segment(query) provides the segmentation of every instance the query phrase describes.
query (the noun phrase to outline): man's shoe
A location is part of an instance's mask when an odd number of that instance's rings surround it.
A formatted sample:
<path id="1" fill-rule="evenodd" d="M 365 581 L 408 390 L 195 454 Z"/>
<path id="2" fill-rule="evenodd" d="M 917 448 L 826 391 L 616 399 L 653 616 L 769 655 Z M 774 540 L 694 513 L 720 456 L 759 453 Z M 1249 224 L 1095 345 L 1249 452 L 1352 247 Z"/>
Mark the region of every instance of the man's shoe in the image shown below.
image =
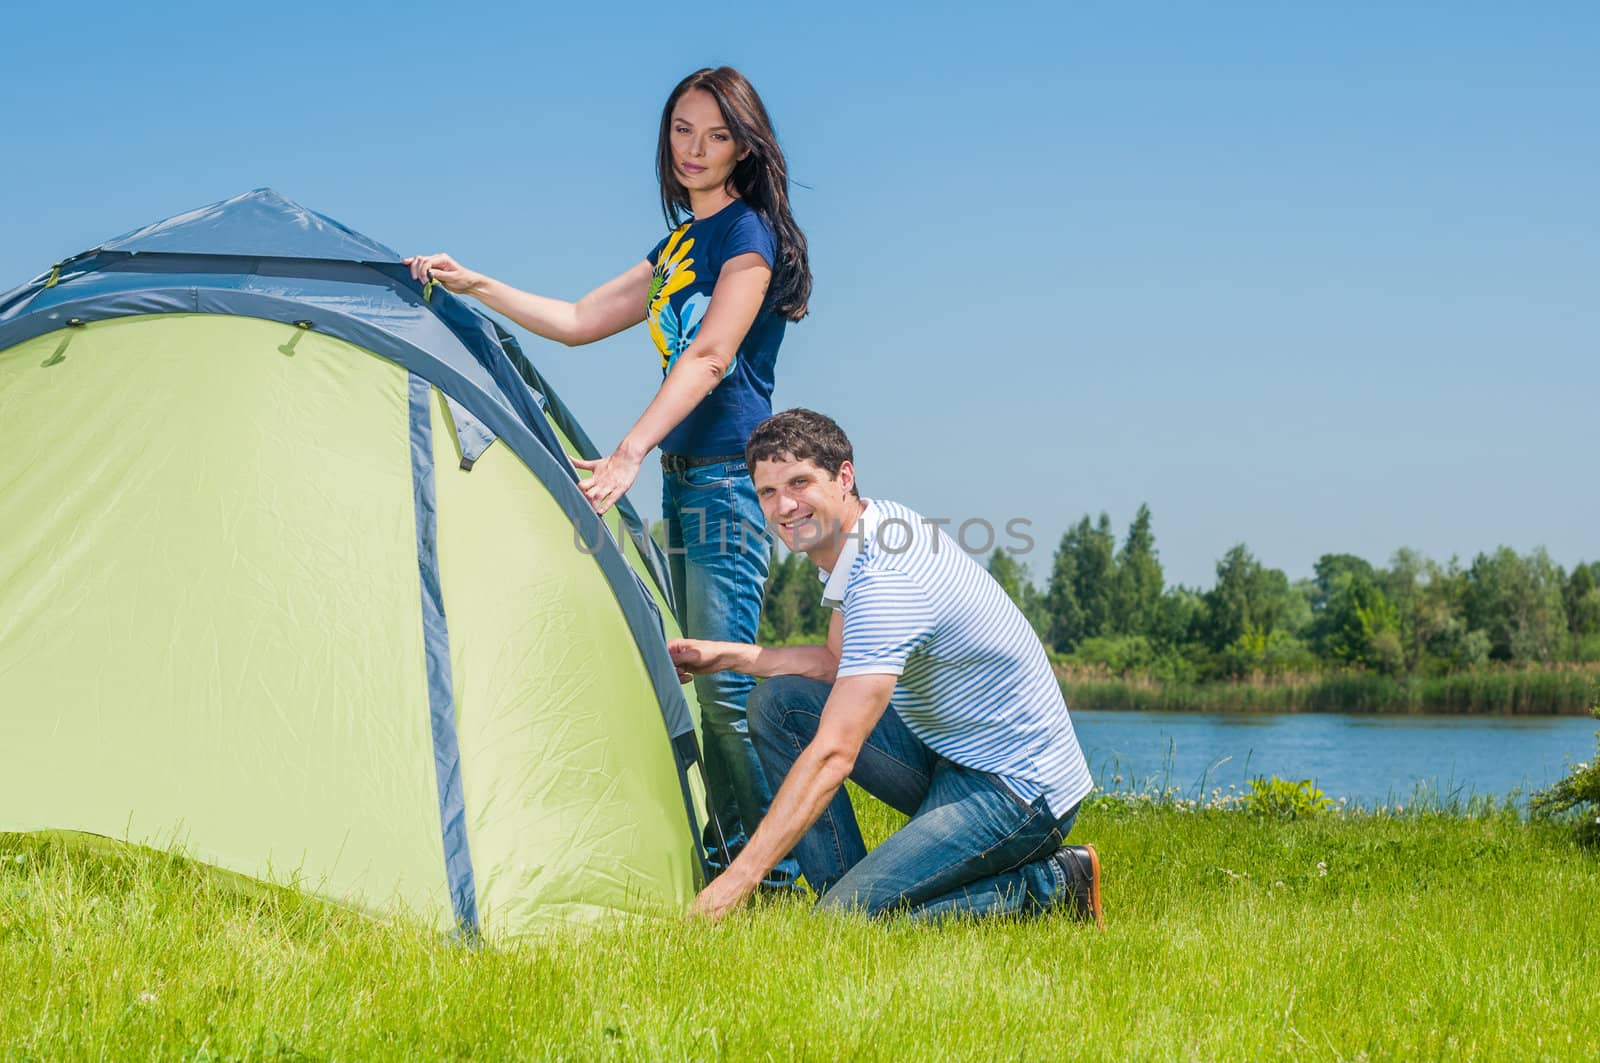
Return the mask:
<path id="1" fill-rule="evenodd" d="M 1051 857 L 1063 871 L 1067 885 L 1065 898 L 1079 918 L 1093 921 L 1101 931 L 1105 928 L 1101 904 L 1101 876 L 1098 855 L 1093 846 L 1087 845 L 1063 846 Z"/>

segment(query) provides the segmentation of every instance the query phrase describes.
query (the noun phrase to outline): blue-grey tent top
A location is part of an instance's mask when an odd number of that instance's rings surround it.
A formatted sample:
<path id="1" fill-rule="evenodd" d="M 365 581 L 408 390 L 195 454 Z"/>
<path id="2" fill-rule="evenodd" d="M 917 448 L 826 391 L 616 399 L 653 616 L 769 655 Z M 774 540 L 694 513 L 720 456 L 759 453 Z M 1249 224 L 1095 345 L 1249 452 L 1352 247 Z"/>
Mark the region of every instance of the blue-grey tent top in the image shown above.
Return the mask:
<path id="1" fill-rule="evenodd" d="M 470 415 L 464 431 L 478 439 L 496 438 L 512 449 L 546 483 L 587 544 L 598 544 L 596 557 L 618 597 L 646 663 L 682 768 L 696 758 L 692 721 L 661 636 L 661 622 L 653 600 L 577 487 L 577 478 L 541 405 L 546 404 L 561 423 L 571 417 L 506 332 L 441 287 L 425 294 L 394 251 L 268 189 L 259 189 L 143 227 L 68 259 L 0 298 L 0 350 L 70 325 L 137 314 L 210 312 L 238 314 L 313 328 L 381 354 L 441 389 L 456 412 Z M 631 537 L 670 602 L 662 556 L 630 505 L 623 513 Z M 570 439 L 587 450 L 593 447 L 574 424 L 562 424 Z"/>
<path id="2" fill-rule="evenodd" d="M 169 218 L 102 243 L 97 250 L 137 253 L 208 254 L 384 263 L 400 263 L 401 255 L 319 213 L 300 206 L 272 190 L 263 188 Z"/>

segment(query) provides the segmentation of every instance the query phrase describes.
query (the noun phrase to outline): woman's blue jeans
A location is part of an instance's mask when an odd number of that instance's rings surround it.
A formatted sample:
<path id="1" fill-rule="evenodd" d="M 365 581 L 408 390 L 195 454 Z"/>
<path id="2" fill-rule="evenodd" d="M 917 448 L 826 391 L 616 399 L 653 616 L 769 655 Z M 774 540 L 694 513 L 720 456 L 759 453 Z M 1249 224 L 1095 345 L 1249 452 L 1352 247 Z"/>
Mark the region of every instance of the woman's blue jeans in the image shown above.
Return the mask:
<path id="1" fill-rule="evenodd" d="M 857 757 L 851 779 L 869 793 L 912 818 L 908 823 L 869 853 L 865 847 L 848 794 L 843 787 L 795 849 L 801 870 L 827 909 L 857 909 L 874 916 L 903 910 L 916 919 L 934 920 L 957 915 L 1033 915 L 1048 909 L 1066 887 L 1063 871 L 1050 857 L 1063 843 L 1075 819 L 1077 806 L 1057 818 L 1043 797 L 1024 803 L 998 777 L 946 761 L 913 735 L 891 708 L 886 711 Z M 780 677 L 759 685 L 748 701 L 754 739 L 769 778 L 781 781 L 816 731 L 831 685 L 799 677 Z"/>
<path id="2" fill-rule="evenodd" d="M 681 472 L 663 471 L 663 500 L 669 569 L 679 610 L 678 623 L 687 638 L 756 643 L 765 584 L 770 566 L 770 544 L 764 533 L 765 522 L 745 463 L 741 460 L 695 467 Z M 769 806 L 773 792 L 750 740 L 745 704 L 756 680 L 736 672 L 697 676 L 693 682 L 700 707 L 707 804 L 715 819 L 707 824 L 702 839 L 714 869 L 726 866 L 745 844 Z M 777 865 L 766 884 L 774 886 L 792 885 L 799 873 L 792 857 Z"/>

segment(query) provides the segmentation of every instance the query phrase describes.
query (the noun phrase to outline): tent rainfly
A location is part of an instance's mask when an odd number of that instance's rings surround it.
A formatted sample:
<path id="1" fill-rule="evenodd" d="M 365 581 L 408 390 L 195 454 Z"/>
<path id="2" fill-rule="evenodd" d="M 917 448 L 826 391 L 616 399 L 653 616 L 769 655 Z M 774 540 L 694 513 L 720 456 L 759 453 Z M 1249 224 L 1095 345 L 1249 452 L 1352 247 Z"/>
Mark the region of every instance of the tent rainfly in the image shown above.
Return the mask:
<path id="1" fill-rule="evenodd" d="M 0 832 L 73 831 L 182 850 L 202 861 L 372 911 L 402 910 L 441 927 L 511 935 L 545 924 L 684 909 L 702 873 L 688 770 L 698 761 L 693 720 L 664 647 L 673 627 L 660 554 L 630 507 L 608 526 L 586 505 L 567 455 L 596 451 L 508 333 L 442 289 L 417 285 L 394 252 L 269 190 L 258 190 L 145 227 L 67 260 L 0 299 Z"/>

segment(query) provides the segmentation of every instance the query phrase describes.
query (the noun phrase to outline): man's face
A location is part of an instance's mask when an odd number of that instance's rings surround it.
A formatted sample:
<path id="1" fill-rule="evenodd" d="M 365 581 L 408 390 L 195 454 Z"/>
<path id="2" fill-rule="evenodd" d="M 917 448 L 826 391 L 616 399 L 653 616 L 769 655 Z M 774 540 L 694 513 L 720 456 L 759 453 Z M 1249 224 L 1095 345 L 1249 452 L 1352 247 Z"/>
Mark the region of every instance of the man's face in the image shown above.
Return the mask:
<path id="1" fill-rule="evenodd" d="M 768 526 L 776 532 L 790 550 L 808 553 L 825 548 L 836 541 L 844 520 L 854 513 L 856 501 L 851 493 L 854 481 L 852 463 L 843 462 L 836 478 L 810 460 L 796 460 L 787 456 L 780 459 L 758 461 L 752 471 L 753 482 Z"/>

